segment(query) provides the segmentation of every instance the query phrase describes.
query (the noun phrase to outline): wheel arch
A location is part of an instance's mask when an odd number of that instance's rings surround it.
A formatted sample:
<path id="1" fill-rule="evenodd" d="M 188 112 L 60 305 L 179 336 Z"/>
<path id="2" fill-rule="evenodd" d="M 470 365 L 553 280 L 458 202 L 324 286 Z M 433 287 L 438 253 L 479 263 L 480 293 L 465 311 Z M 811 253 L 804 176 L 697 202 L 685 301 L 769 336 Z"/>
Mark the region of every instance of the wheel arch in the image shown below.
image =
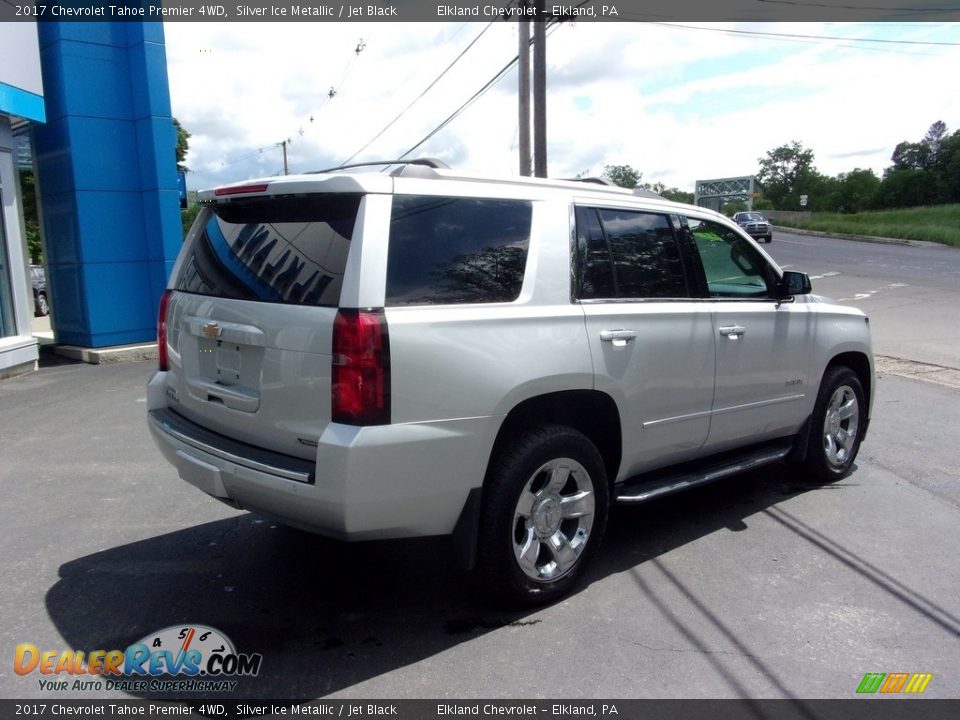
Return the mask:
<path id="1" fill-rule="evenodd" d="M 866 398 L 867 411 L 865 415 L 868 422 L 871 413 L 873 394 L 873 378 L 872 363 L 865 353 L 853 351 L 839 354 L 832 358 L 825 368 L 821 380 L 831 368 L 842 366 L 847 367 L 855 373 L 859 379 Z"/>
<path id="2" fill-rule="evenodd" d="M 498 431 L 487 460 L 484 483 L 491 464 L 508 443 L 528 430 L 546 424 L 566 425 L 582 433 L 595 445 L 603 461 L 611 494 L 622 458 L 622 440 L 621 421 L 615 400 L 601 391 L 580 389 L 551 392 L 526 399 L 519 403 L 507 413 Z M 459 562 L 465 569 L 472 569 L 476 561 L 476 547 L 483 496 L 483 486 L 470 491 L 453 533 L 454 548 Z"/>
<path id="3" fill-rule="evenodd" d="M 615 402 L 608 394 L 595 390 L 570 390 L 550 393 L 527 399 L 517 405 L 505 416 L 495 440 L 488 461 L 488 467 L 507 442 L 531 428 L 546 424 L 566 425 L 582 433 L 595 445 L 603 460 L 609 485 L 612 485 L 617 475 L 622 457 L 622 436 L 620 415 Z"/>
<path id="4" fill-rule="evenodd" d="M 825 366 L 817 383 L 817 393 L 822 380 L 833 367 L 846 367 L 856 374 L 861 384 L 866 400 L 866 411 L 864 415 L 864 423 L 863 438 L 865 438 L 869 425 L 872 405 L 873 389 L 873 376 L 872 363 L 867 354 L 859 351 L 848 351 L 836 354 Z M 797 436 L 790 458 L 795 461 L 804 461 L 807 457 L 810 434 L 812 430 L 811 426 L 812 414 L 804 422 Z"/>

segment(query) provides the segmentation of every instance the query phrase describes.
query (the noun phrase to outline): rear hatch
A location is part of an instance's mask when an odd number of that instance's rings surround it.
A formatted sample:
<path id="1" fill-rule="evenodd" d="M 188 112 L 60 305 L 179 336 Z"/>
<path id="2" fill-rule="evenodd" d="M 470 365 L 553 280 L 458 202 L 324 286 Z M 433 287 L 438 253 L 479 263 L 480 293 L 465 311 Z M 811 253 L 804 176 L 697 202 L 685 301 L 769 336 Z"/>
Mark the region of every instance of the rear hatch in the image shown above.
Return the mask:
<path id="1" fill-rule="evenodd" d="M 330 420 L 331 339 L 348 255 L 362 197 L 359 193 L 236 196 L 205 205 L 190 233 L 175 268 L 167 310 L 168 373 L 167 390 L 170 409 L 217 433 L 263 448 L 307 459 L 315 456 L 317 440 Z"/>

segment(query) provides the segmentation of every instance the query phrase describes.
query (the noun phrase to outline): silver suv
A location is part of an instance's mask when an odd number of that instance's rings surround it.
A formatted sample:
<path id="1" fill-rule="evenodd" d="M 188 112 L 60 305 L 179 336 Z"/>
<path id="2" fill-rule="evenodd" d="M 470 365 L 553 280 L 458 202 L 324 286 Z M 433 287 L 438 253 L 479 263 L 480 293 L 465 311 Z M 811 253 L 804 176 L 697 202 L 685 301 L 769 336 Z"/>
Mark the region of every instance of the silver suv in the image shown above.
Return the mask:
<path id="1" fill-rule="evenodd" d="M 802 463 L 818 480 L 834 480 L 849 472 L 868 424 L 874 384 L 868 320 L 861 311 L 812 295 L 807 275 L 783 271 L 735 224 L 713 211 L 581 182 L 471 177 L 417 162 L 251 181 L 201 193 L 203 208 L 174 267 L 159 313 L 159 370 L 148 384 L 149 425 L 156 443 L 184 480 L 227 504 L 267 515 L 289 525 L 350 541 L 451 534 L 463 561 L 487 587 L 514 601 L 536 603 L 554 600 L 572 588 L 600 542 L 611 502 L 638 503 L 786 458 Z"/>

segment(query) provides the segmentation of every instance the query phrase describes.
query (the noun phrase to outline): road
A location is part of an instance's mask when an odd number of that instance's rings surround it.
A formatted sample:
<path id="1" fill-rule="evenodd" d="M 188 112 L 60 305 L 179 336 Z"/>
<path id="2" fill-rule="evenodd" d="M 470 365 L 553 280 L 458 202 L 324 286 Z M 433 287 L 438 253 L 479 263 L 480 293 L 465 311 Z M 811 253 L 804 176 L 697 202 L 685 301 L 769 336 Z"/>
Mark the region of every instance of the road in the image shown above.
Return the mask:
<path id="1" fill-rule="evenodd" d="M 807 235 L 800 235 L 777 230 L 772 243 L 763 246 L 783 268 L 806 272 L 811 275 L 815 292 L 860 307 L 870 315 L 875 352 L 880 355 L 960 369 L 960 331 L 955 313 L 960 306 L 960 250 L 943 246 L 914 246 L 857 242 Z"/>
<path id="2" fill-rule="evenodd" d="M 28 641 L 45 650 L 122 648 L 168 626 L 199 622 L 223 630 L 242 652 L 263 653 L 263 671 L 242 681 L 231 698 L 271 698 L 851 698 L 866 672 L 933 672 L 926 697 L 960 698 L 960 569 L 954 548 L 960 547 L 960 463 L 956 449 L 960 390 L 894 375 L 881 375 L 873 425 L 854 472 L 842 482 L 817 486 L 786 466 L 772 466 L 730 481 L 634 508 L 615 508 L 600 556 L 581 591 L 549 608 L 519 612 L 492 607 L 457 569 L 443 539 L 347 546 L 289 530 L 214 502 L 178 479 L 150 442 L 145 423 L 145 383 L 152 370 L 150 363 L 91 366 L 64 362 L 0 384 L 0 606 L 5 610 L 0 632 L 0 698 L 84 697 L 83 691 L 42 691 L 37 676 L 12 673 L 13 646 Z M 948 276 L 956 256 L 936 250 L 890 247 L 778 234 L 770 249 L 780 261 L 816 275 L 840 272 L 814 281 L 819 291 L 842 296 L 878 290 L 857 300 L 882 328 L 886 352 L 913 347 L 886 318 L 935 305 L 949 318 L 960 306 Z M 936 320 L 924 348 L 951 356 Z M 128 697 L 115 689 L 96 693 L 96 697 Z M 914 357 L 931 362 L 925 349 Z"/>

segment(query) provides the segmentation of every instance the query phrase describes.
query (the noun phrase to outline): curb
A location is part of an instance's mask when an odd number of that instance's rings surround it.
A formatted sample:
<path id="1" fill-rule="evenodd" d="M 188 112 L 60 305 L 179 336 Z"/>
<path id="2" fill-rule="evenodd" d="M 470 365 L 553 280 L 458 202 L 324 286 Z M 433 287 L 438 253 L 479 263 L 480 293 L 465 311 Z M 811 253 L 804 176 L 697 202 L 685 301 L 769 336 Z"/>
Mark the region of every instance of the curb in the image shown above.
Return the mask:
<path id="1" fill-rule="evenodd" d="M 931 241 L 927 241 L 859 235 L 852 234 L 824 232 L 778 225 L 773 225 L 774 229 L 783 232 L 801 235 L 810 235 L 861 242 L 880 244 L 888 244 L 922 248 L 927 247 L 950 248 L 951 246 Z"/>
<path id="2" fill-rule="evenodd" d="M 67 345 L 57 345 L 51 348 L 55 354 L 69 359 L 76 360 L 91 364 L 102 364 L 137 361 L 157 360 L 157 343 L 148 344 L 129 345 L 100 348 L 90 348 Z"/>

